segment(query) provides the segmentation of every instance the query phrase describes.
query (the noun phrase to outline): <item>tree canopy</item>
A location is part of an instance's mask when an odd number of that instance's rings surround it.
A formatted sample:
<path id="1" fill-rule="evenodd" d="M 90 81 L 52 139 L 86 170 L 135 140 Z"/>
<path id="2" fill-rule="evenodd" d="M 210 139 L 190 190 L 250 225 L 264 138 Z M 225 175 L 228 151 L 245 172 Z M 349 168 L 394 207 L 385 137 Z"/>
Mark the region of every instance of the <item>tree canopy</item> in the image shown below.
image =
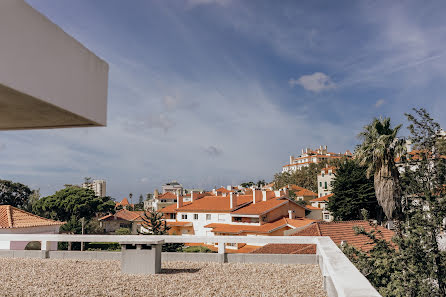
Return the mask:
<path id="1" fill-rule="evenodd" d="M 99 197 L 90 189 L 75 187 L 68 187 L 58 191 L 53 195 L 41 198 L 33 206 L 33 211 L 41 216 L 56 220 L 69 222 L 71 220 L 78 221 L 82 218 L 88 220 L 95 216 L 96 213 L 106 213 L 114 211 L 115 203 L 110 197 Z"/>
<path id="2" fill-rule="evenodd" d="M 7 180 L 0 180 L 0 204 L 6 205 L 10 205 L 15 207 L 27 210 L 29 205 L 29 198 L 32 193 L 31 189 L 27 186 L 23 184 L 14 182 Z"/>
<path id="3" fill-rule="evenodd" d="M 382 210 L 378 203 L 375 195 L 374 184 L 372 180 L 367 178 L 366 173 L 366 167 L 361 166 L 354 160 L 350 160 L 346 159 L 344 162 L 340 163 L 335 173 L 335 178 L 332 183 L 332 190 L 333 196 L 330 197 L 328 204 L 328 208 L 332 213 L 335 219 L 340 221 L 347 220 L 359 220 L 363 219 L 362 213 L 362 209 L 367 210 L 370 218 L 381 221 L 382 217 Z"/>
<path id="4" fill-rule="evenodd" d="M 318 189 L 317 184 L 317 176 L 320 172 L 328 163 L 324 161 L 319 163 L 313 163 L 309 164 L 309 167 L 304 167 L 298 170 L 291 172 L 287 172 L 279 173 L 275 174 L 273 182 L 274 182 L 274 188 L 279 189 L 291 184 L 297 185 L 317 193 Z"/>

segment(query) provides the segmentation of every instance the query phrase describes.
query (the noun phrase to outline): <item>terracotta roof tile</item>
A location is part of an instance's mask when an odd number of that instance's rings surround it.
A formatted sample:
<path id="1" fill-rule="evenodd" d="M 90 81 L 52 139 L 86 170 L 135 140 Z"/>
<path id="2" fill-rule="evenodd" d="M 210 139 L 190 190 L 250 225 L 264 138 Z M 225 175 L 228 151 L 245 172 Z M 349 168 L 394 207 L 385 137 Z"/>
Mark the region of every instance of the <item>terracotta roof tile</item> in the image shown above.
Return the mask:
<path id="1" fill-rule="evenodd" d="M 230 224 L 226 224 L 212 223 L 203 227 L 208 228 L 213 228 L 212 232 L 217 233 L 228 233 L 232 234 L 249 233 L 269 233 L 281 229 L 285 227 L 300 228 L 315 222 L 315 221 L 310 219 L 304 218 L 294 219 L 282 218 L 273 222 L 260 225 L 246 225 Z"/>
<path id="2" fill-rule="evenodd" d="M 114 214 L 110 214 L 100 218 L 99 220 L 106 220 L 119 219 L 129 221 L 134 221 L 141 220 L 141 216 L 143 215 L 144 211 L 131 211 L 124 209 L 122 209 L 120 210 Z"/>
<path id="3" fill-rule="evenodd" d="M 317 198 L 317 194 L 307 189 L 305 189 L 298 191 L 296 194 L 296 196 L 300 197 L 307 196 L 316 196 Z"/>
<path id="4" fill-rule="evenodd" d="M 25 211 L 8 205 L 0 205 L 0 229 L 5 228 L 21 228 L 43 226 L 62 225 L 65 223 L 44 218 L 43 218 Z"/>
<path id="5" fill-rule="evenodd" d="M 327 195 L 320 197 L 310 200 L 310 202 L 319 202 L 324 201 L 328 202 L 329 200 L 328 198 L 334 195 L 335 194 L 331 194 Z"/>
<path id="6" fill-rule="evenodd" d="M 207 196 L 190 203 L 186 204 L 182 207 L 176 210 L 179 212 L 231 212 L 232 210 L 230 207 L 230 196 L 223 197 L 221 196 Z M 237 207 L 244 205 L 252 201 L 252 196 L 248 195 L 238 195 L 237 198 Z"/>

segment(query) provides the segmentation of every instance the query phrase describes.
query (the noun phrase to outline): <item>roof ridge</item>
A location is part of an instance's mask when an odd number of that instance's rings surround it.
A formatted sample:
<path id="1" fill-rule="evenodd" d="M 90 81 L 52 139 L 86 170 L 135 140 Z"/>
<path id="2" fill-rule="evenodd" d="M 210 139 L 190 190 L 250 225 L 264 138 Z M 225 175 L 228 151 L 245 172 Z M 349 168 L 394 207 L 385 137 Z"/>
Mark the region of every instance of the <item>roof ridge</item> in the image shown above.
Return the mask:
<path id="1" fill-rule="evenodd" d="M 26 213 L 24 214 L 28 215 L 41 219 L 48 221 L 55 222 L 60 222 L 62 221 L 58 221 L 51 219 L 50 219 L 43 217 L 40 216 L 24 210 L 18 208 L 13 206 L 9 205 L 11 208 L 22 213 Z M 11 213 L 11 222 L 12 220 L 12 211 Z"/>

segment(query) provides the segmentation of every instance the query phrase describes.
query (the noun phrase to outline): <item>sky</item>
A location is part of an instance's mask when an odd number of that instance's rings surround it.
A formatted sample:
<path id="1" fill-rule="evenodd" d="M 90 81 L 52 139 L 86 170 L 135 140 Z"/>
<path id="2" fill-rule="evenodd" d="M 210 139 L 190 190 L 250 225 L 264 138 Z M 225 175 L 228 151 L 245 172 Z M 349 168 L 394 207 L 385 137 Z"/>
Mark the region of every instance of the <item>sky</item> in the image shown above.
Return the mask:
<path id="1" fill-rule="evenodd" d="M 106 127 L 0 132 L 0 178 L 21 182 L 41 191 L 42 196 L 51 195 L 65 184 L 81 184 L 84 177 L 107 180 L 107 194 L 119 200 L 131 193 L 135 196 L 152 192 L 166 182 L 176 179 L 187 188 L 207 188 L 263 179 L 269 181 L 288 161 L 290 155 L 298 155 L 303 148 L 327 145 L 330 151 L 343 152 L 354 149 L 358 142 L 357 133 L 375 117 L 391 117 L 393 124 L 408 125 L 404 115 L 415 107 L 424 107 L 442 126 L 446 125 L 444 114 L 446 107 L 446 24 L 444 17 L 445 1 L 279 1 L 245 0 L 169 0 L 162 1 L 79 0 L 26 0 L 31 5 L 109 64 L 108 118 Z"/>

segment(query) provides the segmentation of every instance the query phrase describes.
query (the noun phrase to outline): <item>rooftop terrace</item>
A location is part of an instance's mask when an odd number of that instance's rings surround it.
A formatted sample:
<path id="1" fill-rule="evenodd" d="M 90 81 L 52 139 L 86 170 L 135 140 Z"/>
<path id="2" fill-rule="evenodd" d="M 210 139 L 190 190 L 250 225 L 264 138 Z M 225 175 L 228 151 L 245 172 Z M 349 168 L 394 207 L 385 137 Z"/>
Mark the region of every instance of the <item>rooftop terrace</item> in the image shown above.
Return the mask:
<path id="1" fill-rule="evenodd" d="M 223 265 L 215 263 L 163 262 L 163 269 L 161 274 L 153 275 L 121 275 L 119 261 L 96 260 L 40 259 L 0 258 L 0 280 L 0 291 L 7 296 L 151 296 L 326 296 L 323 288 L 321 271 L 317 265 L 298 265 L 229 263 Z"/>

